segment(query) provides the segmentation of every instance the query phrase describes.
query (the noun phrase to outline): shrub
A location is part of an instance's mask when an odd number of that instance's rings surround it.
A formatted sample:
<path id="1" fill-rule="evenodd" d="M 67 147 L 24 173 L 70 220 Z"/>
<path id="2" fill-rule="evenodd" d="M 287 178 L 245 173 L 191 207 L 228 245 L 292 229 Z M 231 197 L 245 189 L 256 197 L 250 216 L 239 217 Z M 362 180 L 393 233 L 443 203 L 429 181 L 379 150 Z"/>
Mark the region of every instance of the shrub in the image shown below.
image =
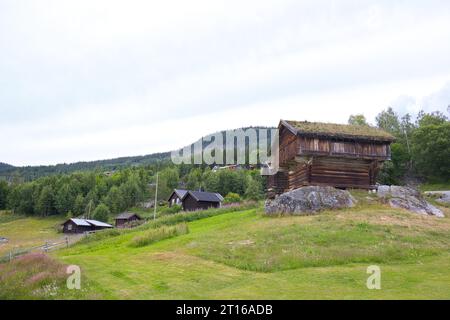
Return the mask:
<path id="1" fill-rule="evenodd" d="M 152 243 L 162 240 L 175 237 L 179 235 L 187 234 L 189 231 L 188 227 L 186 223 L 182 223 L 174 226 L 164 226 L 157 229 L 152 229 L 147 232 L 143 235 L 134 238 L 131 243 L 131 246 L 136 247 L 141 247 L 146 246 Z"/>
<path id="2" fill-rule="evenodd" d="M 174 214 L 179 212 L 182 211 L 182 206 L 180 205 L 176 205 L 176 204 L 171 207 L 166 207 L 160 210 L 159 213 L 161 215 Z"/>
<path id="3" fill-rule="evenodd" d="M 124 228 L 134 228 L 143 224 L 144 222 L 145 224 L 145 220 L 135 220 L 133 221 L 132 221 L 125 223 Z"/>
<path id="4" fill-rule="evenodd" d="M 261 183 L 255 179 L 251 178 L 249 178 L 248 185 L 245 192 L 245 197 L 250 200 L 255 200 L 255 201 L 259 200 L 263 198 L 263 193 Z"/>
<path id="5" fill-rule="evenodd" d="M 236 203 L 240 203 L 241 201 L 240 195 L 239 194 L 230 192 L 231 193 L 228 193 L 224 199 L 223 203 L 225 204 Z"/>
<path id="6" fill-rule="evenodd" d="M 19 219 L 23 218 L 24 217 L 17 214 L 14 214 L 9 211 L 0 211 L 0 223 L 5 223 L 13 221 Z"/>
<path id="7" fill-rule="evenodd" d="M 105 239 L 121 235 L 124 231 L 114 228 L 112 229 L 108 229 L 96 231 L 95 233 L 89 234 L 85 237 L 81 239 L 78 243 L 87 243 L 91 242 Z"/>

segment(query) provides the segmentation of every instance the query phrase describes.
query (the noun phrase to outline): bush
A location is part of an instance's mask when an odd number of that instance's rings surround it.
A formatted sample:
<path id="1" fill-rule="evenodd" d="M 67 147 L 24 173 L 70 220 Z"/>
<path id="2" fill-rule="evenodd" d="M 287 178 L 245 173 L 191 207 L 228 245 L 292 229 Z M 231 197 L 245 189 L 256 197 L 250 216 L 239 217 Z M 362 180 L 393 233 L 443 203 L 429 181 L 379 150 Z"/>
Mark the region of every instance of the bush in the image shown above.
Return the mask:
<path id="1" fill-rule="evenodd" d="M 262 190 L 261 183 L 255 179 L 251 178 L 249 178 L 248 185 L 245 193 L 245 197 L 250 200 L 255 200 L 255 201 L 259 200 L 263 198 L 263 192 Z"/>
<path id="2" fill-rule="evenodd" d="M 231 193 L 228 193 L 224 199 L 223 203 L 226 204 L 235 203 L 239 203 L 241 202 L 241 198 L 239 194 L 230 192 Z"/>
<path id="3" fill-rule="evenodd" d="M 135 237 L 132 241 L 130 245 L 134 247 L 141 247 L 146 246 L 155 242 L 175 237 L 179 235 L 187 234 L 189 231 L 188 227 L 186 223 L 182 223 L 174 226 L 165 226 L 155 229 L 150 230 L 145 234 L 141 236 Z"/>
<path id="4" fill-rule="evenodd" d="M 141 225 L 145 223 L 145 220 L 136 220 L 132 221 L 125 223 L 124 228 L 134 228 Z"/>
<path id="5" fill-rule="evenodd" d="M 179 212 L 182 211 L 182 206 L 180 205 L 176 205 L 176 204 L 171 207 L 166 207 L 160 210 L 159 213 L 161 215 L 174 214 Z"/>
<path id="6" fill-rule="evenodd" d="M 9 211 L 0 211 L 0 223 L 5 223 L 13 221 L 19 219 L 23 218 L 24 217 L 16 214 L 14 214 Z"/>

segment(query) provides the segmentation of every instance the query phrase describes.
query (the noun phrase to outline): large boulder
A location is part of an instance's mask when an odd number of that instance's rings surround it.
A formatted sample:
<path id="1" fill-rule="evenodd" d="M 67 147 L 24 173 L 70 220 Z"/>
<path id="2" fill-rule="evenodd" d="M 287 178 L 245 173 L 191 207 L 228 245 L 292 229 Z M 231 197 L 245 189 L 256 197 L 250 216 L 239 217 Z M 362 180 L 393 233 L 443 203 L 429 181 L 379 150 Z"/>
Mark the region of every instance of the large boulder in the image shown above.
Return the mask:
<path id="1" fill-rule="evenodd" d="M 391 207 L 398 208 L 402 208 L 411 211 L 415 213 L 426 215 L 432 215 L 438 217 L 444 217 L 443 212 L 432 205 L 425 200 L 421 195 L 419 191 L 413 188 L 408 187 L 396 186 L 388 186 L 384 185 L 378 187 L 377 196 L 387 202 Z"/>
<path id="2" fill-rule="evenodd" d="M 300 215 L 313 214 L 328 209 L 337 209 L 351 207 L 356 203 L 356 200 L 352 197 L 348 191 L 341 190 L 331 187 L 311 186 L 307 186 L 283 194 L 272 200 L 267 200 L 265 206 L 265 212 L 270 215 L 275 214 L 283 214 Z"/>

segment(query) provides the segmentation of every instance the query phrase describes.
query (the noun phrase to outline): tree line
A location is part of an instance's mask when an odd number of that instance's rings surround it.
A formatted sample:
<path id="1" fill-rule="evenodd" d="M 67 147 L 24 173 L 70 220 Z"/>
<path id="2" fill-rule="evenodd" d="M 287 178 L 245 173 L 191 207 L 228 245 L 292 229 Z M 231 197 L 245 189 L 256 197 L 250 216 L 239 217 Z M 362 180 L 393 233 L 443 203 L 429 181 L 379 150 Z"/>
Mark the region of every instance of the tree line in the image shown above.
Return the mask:
<path id="1" fill-rule="evenodd" d="M 209 166 L 174 165 L 168 161 L 143 167 L 123 169 L 111 173 L 97 172 L 81 172 L 43 177 L 30 182 L 9 183 L 0 180 L 0 210 L 8 209 L 18 214 L 43 216 L 58 215 L 65 215 L 69 217 L 83 216 L 102 221 L 107 221 L 110 214 L 118 214 L 147 200 L 153 200 L 155 193 L 156 172 L 159 172 L 158 195 L 158 200 L 163 201 L 167 200 L 174 188 L 218 192 L 225 196 L 230 193 L 238 194 L 240 197 L 257 200 L 263 197 L 265 183 L 257 170 L 240 170 L 236 171 L 222 170 L 214 173 Z"/>
<path id="2" fill-rule="evenodd" d="M 148 171 L 141 169 L 129 169 L 116 172 L 110 176 L 93 172 L 87 173 L 76 173 L 68 175 L 63 175 L 44 177 L 31 182 L 13 184 L 9 185 L 5 182 L 0 182 L 0 209 L 8 209 L 18 214 L 46 216 L 57 214 L 71 216 L 86 216 L 105 221 L 109 213 L 117 213 L 137 204 L 145 199 L 147 191 Z M 107 209 L 105 213 L 103 209 Z"/>
<path id="3" fill-rule="evenodd" d="M 391 155 L 392 161 L 385 162 L 384 166 L 379 176 L 379 182 L 385 184 L 403 184 L 411 182 L 450 182 L 450 123 L 448 117 L 439 111 L 428 113 L 421 111 L 414 121 L 410 114 L 400 115 L 391 108 L 388 108 L 377 115 L 376 120 L 376 126 L 390 133 L 396 138 L 395 142 L 391 145 Z M 363 114 L 349 116 L 349 124 L 358 125 L 369 125 Z"/>

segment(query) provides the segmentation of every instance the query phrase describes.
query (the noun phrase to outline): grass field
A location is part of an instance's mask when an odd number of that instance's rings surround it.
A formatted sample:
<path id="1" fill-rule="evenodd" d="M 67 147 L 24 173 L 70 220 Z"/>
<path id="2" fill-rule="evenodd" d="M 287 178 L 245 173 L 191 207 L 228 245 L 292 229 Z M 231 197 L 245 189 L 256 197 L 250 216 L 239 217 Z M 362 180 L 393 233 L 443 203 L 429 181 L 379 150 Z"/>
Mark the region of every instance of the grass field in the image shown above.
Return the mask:
<path id="1" fill-rule="evenodd" d="M 450 190 L 450 183 L 447 182 L 447 183 L 423 184 L 419 186 L 419 188 L 422 192 L 427 191 L 446 191 Z"/>
<path id="2" fill-rule="evenodd" d="M 356 208 L 324 213 L 315 216 L 293 217 L 266 217 L 259 208 L 208 211 L 167 216 L 130 231 L 108 231 L 84 240 L 70 248 L 52 252 L 53 261 L 40 257 L 30 257 L 42 270 L 20 261 L 11 265 L 0 266 L 0 270 L 8 274 L 0 285 L 3 298 L 30 298 L 69 299 L 73 298 L 100 299 L 400 299 L 450 299 L 450 209 L 442 208 L 448 218 L 441 219 L 413 214 L 402 210 L 392 209 L 378 203 L 366 193 L 353 193 L 360 201 Z M 0 230 L 21 238 L 20 242 L 27 245 L 57 234 L 53 226 L 59 222 L 58 218 L 43 219 L 28 218 L 0 222 Z M 38 288 L 44 283 L 64 286 L 63 265 L 78 264 L 82 270 L 82 290 L 75 293 L 61 287 L 50 296 Z M 366 289 L 367 269 L 371 264 L 381 267 L 382 290 L 370 290 Z M 45 266 L 58 270 L 59 278 L 52 279 Z M 34 285 L 33 294 L 26 290 L 29 283 Z M 183 232 L 169 232 L 182 226 Z M 143 239 L 150 239 L 142 245 L 135 245 Z"/>
<path id="3" fill-rule="evenodd" d="M 134 238 L 146 232 L 142 230 L 79 245 L 55 253 L 55 257 L 66 264 L 76 264 L 81 266 L 88 291 L 98 297 L 109 299 L 327 299 L 450 299 L 450 218 L 440 219 L 416 215 L 400 210 L 394 210 L 377 204 L 371 205 L 365 204 L 349 210 L 324 213 L 316 216 L 267 218 L 257 209 L 228 213 L 188 223 L 189 233 L 137 248 L 131 245 Z M 374 264 L 380 266 L 382 273 L 382 290 L 370 290 L 366 289 L 367 267 Z"/>
<path id="4" fill-rule="evenodd" d="M 35 217 L 28 217 L 13 215 L 6 212 L 0 212 L 0 237 L 5 237 L 10 241 L 5 244 L 0 244 L 0 256 L 4 255 L 14 248 L 27 248 L 35 246 L 42 245 L 47 241 L 57 240 L 64 237 L 64 235 L 57 232 L 56 226 L 66 220 L 62 217 L 49 217 L 45 218 Z"/>

